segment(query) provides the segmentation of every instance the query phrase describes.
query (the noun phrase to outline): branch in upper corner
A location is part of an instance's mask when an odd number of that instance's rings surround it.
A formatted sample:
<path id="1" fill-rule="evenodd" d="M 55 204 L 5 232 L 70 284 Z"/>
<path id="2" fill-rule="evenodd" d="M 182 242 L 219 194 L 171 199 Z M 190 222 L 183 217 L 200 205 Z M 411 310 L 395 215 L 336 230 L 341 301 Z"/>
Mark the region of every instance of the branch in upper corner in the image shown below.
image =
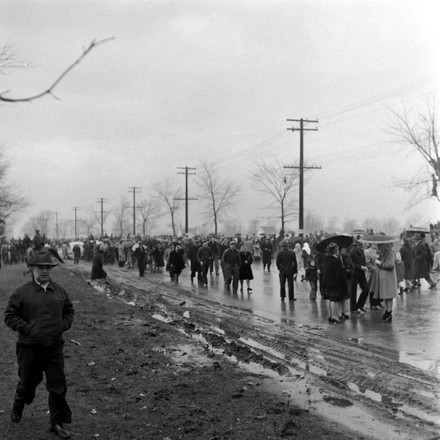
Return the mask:
<path id="1" fill-rule="evenodd" d="M 69 73 L 72 70 L 97 46 L 114 39 L 114 37 L 110 37 L 105 39 L 97 41 L 93 40 L 87 48 L 83 50 L 83 53 L 57 78 L 49 88 L 42 92 L 32 96 L 23 98 L 9 98 L 0 93 L 0 101 L 13 103 L 22 102 L 30 102 L 46 95 L 52 95 L 55 99 L 56 97 L 53 92 L 54 89 Z"/>

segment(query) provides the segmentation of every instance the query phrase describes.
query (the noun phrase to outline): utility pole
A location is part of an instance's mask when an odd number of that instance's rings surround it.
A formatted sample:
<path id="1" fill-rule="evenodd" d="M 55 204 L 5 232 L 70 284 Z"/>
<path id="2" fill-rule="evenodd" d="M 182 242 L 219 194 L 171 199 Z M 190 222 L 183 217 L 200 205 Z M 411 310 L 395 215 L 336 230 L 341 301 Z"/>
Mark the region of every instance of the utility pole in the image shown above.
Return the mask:
<path id="1" fill-rule="evenodd" d="M 313 166 L 307 167 L 304 166 L 304 131 L 318 131 L 318 128 L 305 128 L 303 123 L 318 123 L 318 120 L 310 120 L 301 118 L 299 119 L 287 119 L 287 121 L 292 122 L 299 122 L 299 128 L 297 127 L 288 128 L 288 130 L 300 132 L 300 162 L 299 167 L 290 166 L 286 166 L 283 168 L 299 168 L 299 235 L 303 237 L 304 227 L 304 169 L 321 169 L 321 167 L 317 167 Z"/>
<path id="2" fill-rule="evenodd" d="M 180 198 L 176 198 L 175 200 L 185 200 L 185 233 L 188 233 L 189 228 L 188 213 L 188 201 L 191 200 L 197 200 L 197 198 L 189 198 L 188 195 L 188 175 L 194 175 L 197 173 L 189 171 L 195 171 L 196 169 L 197 168 L 183 167 L 177 167 L 177 169 L 181 169 L 186 171 L 182 172 L 178 172 L 177 174 L 185 174 L 185 197 L 184 199 Z"/>
<path id="3" fill-rule="evenodd" d="M 141 187 L 129 187 L 130 192 L 134 193 L 133 194 L 133 239 L 136 235 L 136 206 L 135 197 L 137 192 L 141 190 Z"/>
<path id="4" fill-rule="evenodd" d="M 103 206 L 105 201 L 106 203 L 107 199 L 101 198 L 99 199 L 98 200 L 98 204 L 99 202 L 101 207 L 100 212 L 100 216 L 101 222 L 100 220 L 101 230 L 101 241 L 103 238 L 103 229 L 104 217 L 104 213 Z"/>
<path id="5" fill-rule="evenodd" d="M 59 238 L 59 234 L 58 219 L 58 212 L 55 212 L 56 222 L 56 236 L 57 242 Z"/>
<path id="6" fill-rule="evenodd" d="M 75 213 L 74 216 L 74 230 L 75 240 L 79 239 L 78 238 L 77 231 L 77 210 L 80 208 L 75 206 L 74 209 L 73 207 Z"/>

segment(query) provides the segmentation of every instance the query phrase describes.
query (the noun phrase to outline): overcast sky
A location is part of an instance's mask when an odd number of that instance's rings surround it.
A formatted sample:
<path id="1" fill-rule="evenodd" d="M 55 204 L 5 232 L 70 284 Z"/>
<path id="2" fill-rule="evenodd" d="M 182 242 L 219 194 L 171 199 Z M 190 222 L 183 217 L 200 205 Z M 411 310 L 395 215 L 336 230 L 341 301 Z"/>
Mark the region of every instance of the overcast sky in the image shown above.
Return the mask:
<path id="1" fill-rule="evenodd" d="M 115 38 L 93 50 L 54 90 L 58 100 L 48 96 L 30 103 L 1 105 L 1 141 L 11 159 L 11 177 L 34 205 L 22 219 L 44 209 L 56 211 L 61 218 L 73 218 L 75 206 L 85 213 L 91 207 L 99 211 L 98 199 L 104 197 L 108 209 L 122 197 L 130 198 L 129 187 L 141 187 L 140 199 L 153 193 L 150 186 L 170 176 L 183 186 L 185 177 L 178 175 L 176 167 L 197 167 L 203 159 L 215 164 L 219 173 L 241 182 L 243 194 L 237 213 L 245 225 L 250 219 L 263 216 L 261 198 L 248 183 L 256 161 L 266 160 L 290 165 L 299 159 L 299 133 L 286 130 L 293 125 L 285 119 L 307 118 L 319 120 L 305 137 L 306 162 L 323 168 L 310 172 L 305 189 L 305 209 L 324 219 L 337 218 L 396 217 L 403 223 L 439 219 L 439 203 L 432 200 L 408 210 L 408 195 L 392 185 L 395 179 L 418 171 L 421 162 L 417 155 L 406 156 L 387 133 L 390 111 L 422 107 L 439 89 L 440 2 L 433 0 L 306 0 L 302 1 L 236 0 L 232 1 L 140 0 L 3 0 L 0 4 L 0 43 L 12 46 L 23 68 L 15 68 L 0 77 L 0 90 L 15 98 L 42 92 L 95 39 Z M 191 202 L 190 222 L 196 222 L 197 202 Z M 197 190 L 193 178 L 189 181 L 195 198 Z"/>

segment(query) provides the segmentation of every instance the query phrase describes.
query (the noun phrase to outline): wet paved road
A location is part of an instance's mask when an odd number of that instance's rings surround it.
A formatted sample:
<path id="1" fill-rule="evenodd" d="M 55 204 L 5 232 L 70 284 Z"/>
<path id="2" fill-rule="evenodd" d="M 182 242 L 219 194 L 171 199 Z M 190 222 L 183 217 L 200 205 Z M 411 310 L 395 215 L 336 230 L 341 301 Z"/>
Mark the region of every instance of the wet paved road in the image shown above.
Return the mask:
<path id="1" fill-rule="evenodd" d="M 382 311 L 371 311 L 366 303 L 367 314 L 361 316 L 357 315 L 341 324 L 331 326 L 327 321 L 327 314 L 325 302 L 320 300 L 320 294 L 315 302 L 310 300 L 308 283 L 295 282 L 295 302 L 280 302 L 278 272 L 275 268 L 271 272 L 263 271 L 261 262 L 253 263 L 254 279 L 251 283 L 252 293 L 247 293 L 245 284 L 243 293 L 234 294 L 225 290 L 222 275 L 209 277 L 209 285 L 206 287 L 195 282 L 191 283 L 188 268 L 184 270 L 179 280 L 179 285 L 193 292 L 196 296 L 207 297 L 218 302 L 252 310 L 255 314 L 276 320 L 314 327 L 323 327 L 328 332 L 341 338 L 350 339 L 362 343 L 374 344 L 394 360 L 398 360 L 440 375 L 440 288 L 429 290 L 426 282 L 422 280 L 422 287 L 411 293 L 406 293 L 396 298 L 394 302 L 393 319 L 392 323 L 381 321 Z M 147 271 L 145 276 L 150 279 L 170 283 L 168 273 L 152 274 Z M 120 269 L 115 266 L 106 266 L 107 272 L 122 270 L 131 273 L 134 278 L 138 277 L 137 270 Z"/>

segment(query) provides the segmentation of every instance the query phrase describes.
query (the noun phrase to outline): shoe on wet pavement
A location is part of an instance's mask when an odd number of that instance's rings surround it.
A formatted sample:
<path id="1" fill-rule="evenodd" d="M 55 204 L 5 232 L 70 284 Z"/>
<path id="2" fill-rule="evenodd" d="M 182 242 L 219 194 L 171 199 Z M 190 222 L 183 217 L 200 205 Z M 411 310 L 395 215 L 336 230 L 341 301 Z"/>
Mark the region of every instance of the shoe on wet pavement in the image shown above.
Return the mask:
<path id="1" fill-rule="evenodd" d="M 62 425 L 58 424 L 56 424 L 51 426 L 50 431 L 51 433 L 55 434 L 58 438 L 63 439 L 69 439 L 72 437 L 71 436 L 70 432 L 64 429 Z"/>

